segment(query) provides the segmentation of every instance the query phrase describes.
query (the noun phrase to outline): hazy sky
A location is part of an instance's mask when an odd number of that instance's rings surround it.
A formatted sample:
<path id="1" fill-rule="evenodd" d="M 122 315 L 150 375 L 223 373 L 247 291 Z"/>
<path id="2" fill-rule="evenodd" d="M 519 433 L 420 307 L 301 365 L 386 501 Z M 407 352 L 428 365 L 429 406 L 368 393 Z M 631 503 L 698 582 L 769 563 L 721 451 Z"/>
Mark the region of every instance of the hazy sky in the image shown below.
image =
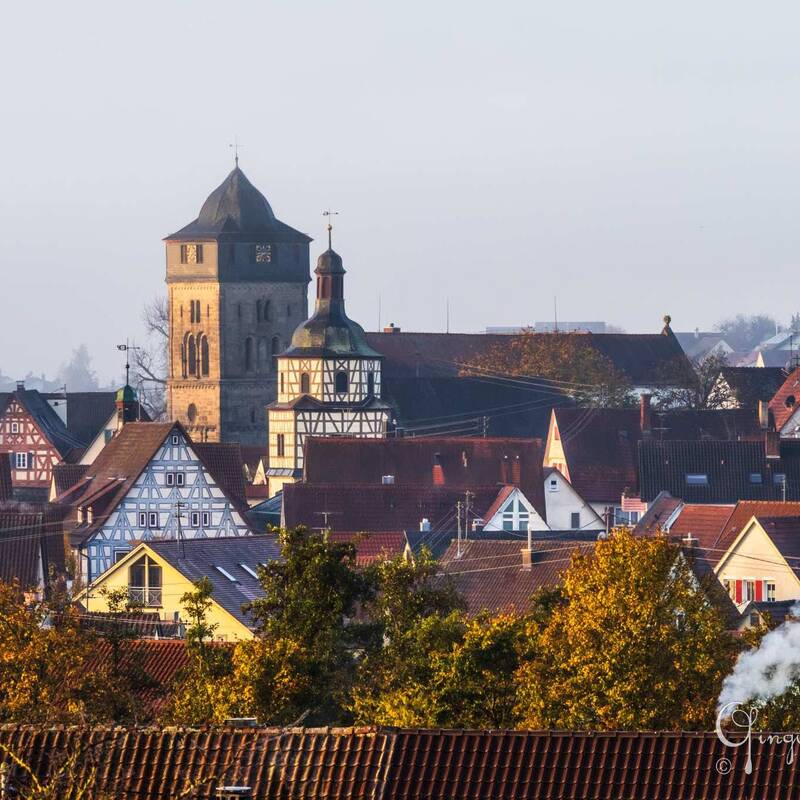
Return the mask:
<path id="1" fill-rule="evenodd" d="M 0 368 L 13 378 L 30 370 L 53 372 L 79 342 L 88 344 L 102 378 L 118 371 L 117 342 L 141 334 L 140 306 L 164 290 L 163 237 L 194 219 L 204 199 L 232 168 L 231 140 L 242 141 L 241 165 L 283 221 L 314 236 L 314 257 L 324 238 L 323 208 L 339 209 L 334 244 L 345 260 L 349 315 L 374 329 L 382 296 L 382 321 L 417 330 L 443 330 L 448 295 L 452 330 L 478 331 L 489 325 L 518 324 L 550 317 L 555 293 L 562 319 L 605 319 L 633 331 L 658 331 L 665 311 L 678 331 L 707 326 L 730 313 L 767 311 L 785 319 L 796 309 L 800 123 L 800 6 L 795 2 L 493 2 L 271 2 L 83 2 L 7 3 L 0 32 L 0 105 L 2 320 Z"/>

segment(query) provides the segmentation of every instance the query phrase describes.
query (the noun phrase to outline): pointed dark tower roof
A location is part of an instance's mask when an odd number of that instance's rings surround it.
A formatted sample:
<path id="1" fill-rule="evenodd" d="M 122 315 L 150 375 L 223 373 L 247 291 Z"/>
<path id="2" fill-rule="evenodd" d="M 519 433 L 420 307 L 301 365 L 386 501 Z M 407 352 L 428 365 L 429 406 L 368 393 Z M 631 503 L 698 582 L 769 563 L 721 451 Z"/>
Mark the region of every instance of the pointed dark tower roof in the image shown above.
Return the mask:
<path id="1" fill-rule="evenodd" d="M 344 305 L 343 280 L 345 272 L 341 256 L 330 248 L 319 256 L 315 270 L 317 277 L 317 292 L 315 312 L 312 317 L 299 325 L 294 331 L 289 349 L 280 355 L 290 357 L 332 357 L 381 358 L 380 354 L 368 345 L 365 333 L 361 326 L 347 317 Z"/>
<path id="2" fill-rule="evenodd" d="M 249 180 L 237 165 L 205 201 L 196 220 L 165 239 L 170 240 L 184 240 L 224 238 L 230 240 L 250 240 L 254 238 L 267 237 L 272 241 L 287 241 L 310 242 L 310 238 L 277 219 L 267 199 Z"/>

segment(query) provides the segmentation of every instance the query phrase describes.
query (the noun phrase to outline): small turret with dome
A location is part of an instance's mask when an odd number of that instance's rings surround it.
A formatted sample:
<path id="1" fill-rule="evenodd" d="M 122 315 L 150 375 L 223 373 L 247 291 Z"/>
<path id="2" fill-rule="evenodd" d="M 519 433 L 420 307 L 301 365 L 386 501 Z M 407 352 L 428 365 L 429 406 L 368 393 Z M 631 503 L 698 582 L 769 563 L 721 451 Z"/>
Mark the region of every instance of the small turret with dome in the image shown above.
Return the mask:
<path id="1" fill-rule="evenodd" d="M 316 304 L 314 314 L 294 330 L 289 348 L 278 357 L 278 401 L 269 406 L 269 463 L 270 495 L 284 483 L 296 480 L 302 472 L 303 444 L 307 436 L 349 436 L 380 439 L 386 435 L 390 407 L 381 400 L 381 355 L 368 345 L 363 328 L 345 314 L 344 269 L 341 256 L 332 249 L 330 224 L 328 230 L 328 249 L 318 257 L 316 269 Z"/>

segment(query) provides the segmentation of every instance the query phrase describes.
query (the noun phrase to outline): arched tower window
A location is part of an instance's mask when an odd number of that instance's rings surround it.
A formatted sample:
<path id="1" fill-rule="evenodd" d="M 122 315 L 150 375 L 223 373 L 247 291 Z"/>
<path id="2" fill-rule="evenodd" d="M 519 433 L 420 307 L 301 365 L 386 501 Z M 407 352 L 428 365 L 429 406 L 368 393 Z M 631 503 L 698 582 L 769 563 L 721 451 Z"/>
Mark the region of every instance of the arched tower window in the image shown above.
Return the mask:
<path id="1" fill-rule="evenodd" d="M 187 357 L 188 343 L 191 334 L 185 334 L 180 348 L 181 364 L 181 373 L 182 377 L 186 378 L 188 373 L 187 371 L 188 367 Z"/>
<path id="2" fill-rule="evenodd" d="M 278 336 L 273 336 L 271 342 L 271 351 L 272 355 L 277 355 L 280 351 L 280 341 Z"/>
<path id="3" fill-rule="evenodd" d="M 191 376 L 197 376 L 197 350 L 195 337 L 190 335 L 188 338 L 188 374 Z"/>
<path id="4" fill-rule="evenodd" d="M 209 375 L 209 346 L 207 338 L 204 334 L 200 334 L 200 349 L 201 373 L 204 377 Z"/>
<path id="5" fill-rule="evenodd" d="M 367 397 L 373 397 L 375 392 L 375 374 L 373 371 L 369 371 L 367 375 Z"/>
<path id="6" fill-rule="evenodd" d="M 260 323 L 262 316 L 262 303 L 259 299 L 256 303 L 256 321 Z"/>
<path id="7" fill-rule="evenodd" d="M 258 361 L 257 370 L 260 374 L 268 371 L 269 358 L 267 341 L 264 337 L 258 340 L 257 351 Z"/>
<path id="8" fill-rule="evenodd" d="M 348 376 L 346 371 L 338 371 L 335 376 L 335 394 L 347 394 L 349 385 Z"/>
<path id="9" fill-rule="evenodd" d="M 266 299 L 263 301 L 262 312 L 262 317 L 264 321 L 269 321 L 271 313 L 270 301 Z"/>
<path id="10" fill-rule="evenodd" d="M 280 374 L 280 393 L 283 394 L 284 392 L 284 374 L 282 371 Z"/>
<path id="11" fill-rule="evenodd" d="M 300 384 L 300 388 L 301 394 L 310 394 L 310 378 L 309 374 L 305 372 L 301 374 Z"/>
<path id="12" fill-rule="evenodd" d="M 244 367 L 246 372 L 252 372 L 254 368 L 254 341 L 252 337 L 247 337 L 245 341 L 244 362 Z"/>

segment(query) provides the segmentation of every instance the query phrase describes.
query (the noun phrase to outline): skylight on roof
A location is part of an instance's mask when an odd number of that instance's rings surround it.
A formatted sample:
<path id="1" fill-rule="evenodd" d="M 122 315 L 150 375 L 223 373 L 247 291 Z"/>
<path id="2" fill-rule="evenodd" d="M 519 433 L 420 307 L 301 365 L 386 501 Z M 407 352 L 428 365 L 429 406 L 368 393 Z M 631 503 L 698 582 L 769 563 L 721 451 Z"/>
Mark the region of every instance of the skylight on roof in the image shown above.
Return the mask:
<path id="1" fill-rule="evenodd" d="M 221 573 L 226 578 L 233 583 L 238 583 L 237 579 L 230 574 L 229 572 L 219 565 L 215 565 L 215 569 Z"/>
<path id="2" fill-rule="evenodd" d="M 707 474 L 686 474 L 686 481 L 687 485 L 692 486 L 708 486 L 708 482 L 709 483 Z"/>
<path id="3" fill-rule="evenodd" d="M 250 575 L 254 578 L 258 579 L 258 575 L 256 571 L 249 566 L 243 563 L 240 563 L 239 566 Z"/>

